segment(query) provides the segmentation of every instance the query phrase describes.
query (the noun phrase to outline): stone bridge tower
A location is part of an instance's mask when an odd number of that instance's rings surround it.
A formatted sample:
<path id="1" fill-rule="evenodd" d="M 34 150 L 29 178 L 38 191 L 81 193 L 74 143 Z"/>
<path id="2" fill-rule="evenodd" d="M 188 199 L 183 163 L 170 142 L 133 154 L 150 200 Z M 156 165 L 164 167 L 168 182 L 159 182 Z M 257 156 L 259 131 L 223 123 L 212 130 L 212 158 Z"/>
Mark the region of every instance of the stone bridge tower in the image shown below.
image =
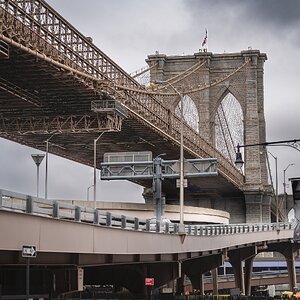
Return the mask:
<path id="1" fill-rule="evenodd" d="M 201 52 L 185 56 L 168 56 L 161 54 L 149 55 L 147 61 L 150 67 L 150 79 L 163 82 L 165 87 L 178 89 L 183 95 L 188 95 L 193 102 L 199 116 L 198 127 L 199 134 L 214 146 L 216 145 L 215 126 L 216 113 L 223 99 L 230 93 L 237 100 L 242 112 L 242 137 L 239 143 L 244 145 L 262 143 L 266 141 L 264 110 L 264 96 L 263 69 L 267 56 L 257 50 L 249 50 L 236 53 L 214 54 L 210 52 Z M 271 201 L 266 162 L 266 151 L 260 146 L 244 147 L 243 157 L 245 162 L 243 171 L 245 176 L 243 189 L 244 197 L 245 217 L 244 222 L 269 222 L 271 217 Z M 180 99 L 173 97 L 167 104 L 173 112 Z"/>

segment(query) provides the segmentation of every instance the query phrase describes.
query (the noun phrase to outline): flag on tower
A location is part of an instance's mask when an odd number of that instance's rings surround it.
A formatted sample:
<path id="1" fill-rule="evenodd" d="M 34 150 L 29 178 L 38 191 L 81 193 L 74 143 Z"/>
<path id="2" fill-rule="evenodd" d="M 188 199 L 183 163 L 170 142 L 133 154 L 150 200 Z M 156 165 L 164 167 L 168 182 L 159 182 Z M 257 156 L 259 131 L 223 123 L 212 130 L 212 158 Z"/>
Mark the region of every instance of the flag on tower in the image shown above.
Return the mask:
<path id="1" fill-rule="evenodd" d="M 202 47 L 204 47 L 205 44 L 206 46 L 207 42 L 207 29 L 205 29 L 205 35 L 202 43 Z"/>

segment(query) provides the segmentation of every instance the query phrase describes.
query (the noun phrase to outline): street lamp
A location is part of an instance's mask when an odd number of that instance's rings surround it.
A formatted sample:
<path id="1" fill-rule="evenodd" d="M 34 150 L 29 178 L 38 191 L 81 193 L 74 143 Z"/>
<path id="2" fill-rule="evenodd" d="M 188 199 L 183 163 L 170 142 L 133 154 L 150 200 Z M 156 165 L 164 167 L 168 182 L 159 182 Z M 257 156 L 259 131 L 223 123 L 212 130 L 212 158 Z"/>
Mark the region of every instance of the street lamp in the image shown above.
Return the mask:
<path id="1" fill-rule="evenodd" d="M 276 209 L 276 224 L 280 223 L 279 222 L 279 207 L 278 190 L 278 170 L 277 157 L 274 156 L 271 152 L 267 151 L 266 152 L 268 153 L 274 158 L 275 162 L 275 193 Z"/>
<path id="2" fill-rule="evenodd" d="M 286 168 L 285 168 L 283 172 L 284 176 L 284 184 L 283 182 L 284 190 L 284 194 L 286 198 L 286 175 L 285 177 L 286 173 L 286 172 L 289 167 L 294 165 L 294 163 L 289 163 L 291 164 L 288 164 Z"/>
<path id="3" fill-rule="evenodd" d="M 286 187 L 286 172 L 289 167 L 294 165 L 294 163 L 290 163 L 290 165 L 289 163 L 285 169 L 284 168 L 283 174 L 284 180 L 283 184 L 284 190 L 284 197 L 285 203 L 287 202 L 287 198 Z"/>
<path id="4" fill-rule="evenodd" d="M 37 167 L 37 199 L 39 199 L 39 167 L 45 155 L 43 154 L 33 154 L 31 155 Z"/>
<path id="5" fill-rule="evenodd" d="M 299 145 L 300 139 L 296 139 L 292 140 L 285 140 L 270 142 L 257 143 L 255 144 L 237 145 L 236 159 L 235 162 L 236 167 L 240 169 L 243 166 L 244 162 L 242 158 L 242 155 L 240 151 L 240 148 L 250 147 L 257 146 L 286 146 L 291 147 L 296 150 L 299 151 Z M 273 154 L 268 151 L 267 152 L 275 159 L 276 175 L 276 196 L 275 194 L 276 200 L 276 222 L 277 224 L 279 220 L 278 195 L 278 177 L 277 158 Z"/>
<path id="6" fill-rule="evenodd" d="M 184 126 L 183 128 L 184 111 L 183 107 L 184 103 L 183 99 L 184 97 L 172 84 L 168 82 L 167 84 L 179 95 L 180 99 L 180 186 L 179 184 L 180 190 L 180 195 L 179 199 L 180 205 L 180 215 L 179 230 L 180 234 L 185 232 L 184 225 L 184 161 L 183 140 L 183 132 Z M 158 84 L 162 84 L 165 82 L 161 81 L 151 81 L 151 83 Z"/>

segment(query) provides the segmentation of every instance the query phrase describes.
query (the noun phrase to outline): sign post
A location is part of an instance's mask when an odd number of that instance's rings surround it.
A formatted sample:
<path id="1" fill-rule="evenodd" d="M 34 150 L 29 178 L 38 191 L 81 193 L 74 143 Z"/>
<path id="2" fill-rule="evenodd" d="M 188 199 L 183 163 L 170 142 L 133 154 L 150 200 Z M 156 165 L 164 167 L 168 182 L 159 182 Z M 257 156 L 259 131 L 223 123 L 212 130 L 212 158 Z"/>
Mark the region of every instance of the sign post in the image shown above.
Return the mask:
<path id="1" fill-rule="evenodd" d="M 147 289 L 147 298 L 148 300 L 152 299 L 152 293 L 154 285 L 154 278 L 145 278 L 145 285 Z"/>
<path id="2" fill-rule="evenodd" d="M 30 299 L 29 298 L 30 276 L 30 258 L 35 258 L 37 254 L 36 247 L 37 246 L 33 246 L 23 245 L 22 248 L 22 257 L 26 258 L 26 300 Z"/>
<path id="3" fill-rule="evenodd" d="M 154 278 L 145 278 L 145 285 L 148 286 L 154 286 Z"/>

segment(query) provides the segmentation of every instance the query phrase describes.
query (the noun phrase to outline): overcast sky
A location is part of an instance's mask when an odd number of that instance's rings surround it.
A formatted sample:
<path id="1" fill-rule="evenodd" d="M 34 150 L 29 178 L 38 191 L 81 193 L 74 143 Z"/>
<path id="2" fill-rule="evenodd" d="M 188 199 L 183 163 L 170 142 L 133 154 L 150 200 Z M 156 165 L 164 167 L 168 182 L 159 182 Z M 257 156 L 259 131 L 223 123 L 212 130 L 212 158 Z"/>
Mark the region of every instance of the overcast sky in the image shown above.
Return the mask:
<path id="1" fill-rule="evenodd" d="M 208 51 L 215 53 L 238 52 L 252 48 L 267 53 L 268 59 L 265 64 L 265 111 L 267 130 L 267 141 L 273 141 L 300 138 L 300 101 L 298 93 L 298 85 L 300 81 L 300 0 L 253 0 L 249 1 L 231 0 L 153 0 L 149 1 L 139 0 L 90 0 L 86 1 L 72 0 L 49 0 L 48 3 L 84 35 L 92 37 L 95 44 L 125 70 L 130 73 L 146 65 L 145 58 L 156 51 L 169 55 L 194 54 L 200 47 L 207 27 L 208 32 Z M 36 194 L 36 168 L 30 156 L 35 150 L 1 139 L 0 144 L 0 187 L 24 193 Z M 49 183 L 48 194 L 50 198 L 87 199 L 87 186 L 93 183 L 93 169 L 51 155 L 49 161 Z M 99 199 L 118 201 L 143 201 L 140 187 L 122 182 L 115 188 L 115 183 L 105 182 L 98 185 Z M 288 147 L 269 147 L 269 151 L 278 158 L 279 191 L 283 190 L 283 170 L 291 163 L 295 163 L 286 170 L 286 177 L 300 177 L 300 152 Z M 45 161 L 41 166 L 41 182 L 43 186 Z M 274 166 L 274 160 L 270 157 L 270 163 Z M 40 194 L 44 194 L 42 185 Z"/>

